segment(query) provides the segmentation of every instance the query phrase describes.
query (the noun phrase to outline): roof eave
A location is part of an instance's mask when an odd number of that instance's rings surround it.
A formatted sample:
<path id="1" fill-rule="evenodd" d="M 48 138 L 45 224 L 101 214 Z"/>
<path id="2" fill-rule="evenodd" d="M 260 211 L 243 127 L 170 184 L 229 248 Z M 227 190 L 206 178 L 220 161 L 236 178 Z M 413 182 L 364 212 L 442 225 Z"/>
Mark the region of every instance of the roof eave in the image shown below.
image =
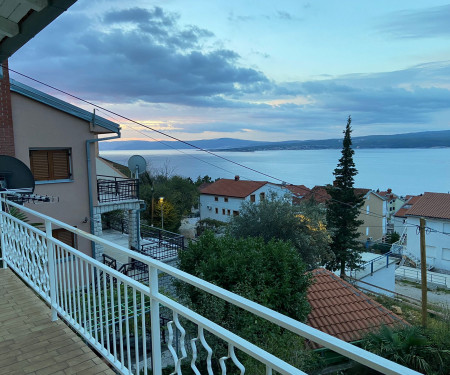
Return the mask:
<path id="1" fill-rule="evenodd" d="M 7 38 L 0 43 L 0 61 L 3 62 L 11 56 L 37 34 L 64 12 L 77 1 L 75 0 L 54 0 L 49 2 L 50 4 L 40 11 L 31 12 L 28 16 L 19 23 L 20 31 L 17 35 Z"/>
<path id="2" fill-rule="evenodd" d="M 10 79 L 10 89 L 11 91 L 29 98 L 79 118 L 86 121 L 90 124 L 92 133 L 120 133 L 120 126 L 113 122 L 99 116 L 95 116 L 91 113 L 85 110 L 33 88 L 20 82 Z M 106 130 L 107 131 L 95 130 L 95 125 Z"/>

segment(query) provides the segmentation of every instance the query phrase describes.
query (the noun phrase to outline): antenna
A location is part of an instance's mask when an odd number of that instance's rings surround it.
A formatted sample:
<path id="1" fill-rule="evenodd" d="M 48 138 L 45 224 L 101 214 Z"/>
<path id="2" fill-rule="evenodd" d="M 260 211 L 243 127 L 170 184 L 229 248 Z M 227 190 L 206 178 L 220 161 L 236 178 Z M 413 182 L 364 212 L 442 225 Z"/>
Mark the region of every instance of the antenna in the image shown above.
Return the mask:
<path id="1" fill-rule="evenodd" d="M 134 178 L 138 180 L 138 176 L 146 171 L 147 164 L 145 160 L 142 156 L 138 155 L 134 155 L 129 158 L 128 162 L 128 166 L 132 174 L 134 173 Z"/>
<path id="2" fill-rule="evenodd" d="M 0 193 L 6 194 L 7 198 L 18 203 L 22 203 L 32 201 L 50 202 L 55 200 L 53 197 L 37 195 L 33 194 L 35 187 L 35 182 L 34 177 L 28 166 L 18 159 L 7 155 L 0 155 Z"/>

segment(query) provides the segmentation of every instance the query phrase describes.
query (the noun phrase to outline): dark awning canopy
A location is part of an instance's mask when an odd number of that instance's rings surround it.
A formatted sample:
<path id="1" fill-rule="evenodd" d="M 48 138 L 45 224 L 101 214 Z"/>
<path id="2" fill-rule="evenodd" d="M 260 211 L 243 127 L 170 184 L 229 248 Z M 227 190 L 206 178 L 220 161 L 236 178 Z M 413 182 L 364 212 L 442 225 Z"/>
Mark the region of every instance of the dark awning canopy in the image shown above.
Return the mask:
<path id="1" fill-rule="evenodd" d="M 0 2 L 0 62 L 6 60 L 44 28 L 77 1 L 75 0 L 9 0 Z"/>

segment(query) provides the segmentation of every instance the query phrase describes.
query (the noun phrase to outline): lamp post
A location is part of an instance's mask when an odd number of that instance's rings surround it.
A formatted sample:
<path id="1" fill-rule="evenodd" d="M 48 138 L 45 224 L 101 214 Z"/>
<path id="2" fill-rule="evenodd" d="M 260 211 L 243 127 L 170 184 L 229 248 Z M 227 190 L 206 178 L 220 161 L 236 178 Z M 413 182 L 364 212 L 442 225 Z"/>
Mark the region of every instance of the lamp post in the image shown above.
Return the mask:
<path id="1" fill-rule="evenodd" d="M 163 209 L 164 197 L 160 197 L 159 199 L 161 210 L 161 228 L 164 229 L 164 224 Z"/>

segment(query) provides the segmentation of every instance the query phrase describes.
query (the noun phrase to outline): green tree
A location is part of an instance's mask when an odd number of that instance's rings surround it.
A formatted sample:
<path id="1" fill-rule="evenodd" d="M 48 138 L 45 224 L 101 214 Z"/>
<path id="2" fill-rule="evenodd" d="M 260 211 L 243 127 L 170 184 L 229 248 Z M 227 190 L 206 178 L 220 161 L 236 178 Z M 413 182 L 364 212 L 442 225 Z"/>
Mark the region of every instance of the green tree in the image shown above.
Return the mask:
<path id="1" fill-rule="evenodd" d="M 170 231 L 175 232 L 177 231 L 181 224 L 181 219 L 178 213 L 171 202 L 165 199 L 163 201 L 159 200 L 155 201 L 153 219 L 154 226 Z M 142 216 L 147 222 L 150 222 L 151 216 L 151 207 L 147 206 L 146 210 Z"/>
<path id="2" fill-rule="evenodd" d="M 306 297 L 307 289 L 312 281 L 298 252 L 290 243 L 276 240 L 272 240 L 266 243 L 262 238 L 235 238 L 228 235 L 216 238 L 212 232 L 205 232 L 196 243 L 190 243 L 188 249 L 179 253 L 179 268 L 203 279 L 300 321 L 305 321 L 310 309 Z M 280 355 L 289 362 L 296 361 L 303 367 L 309 360 L 301 338 L 271 323 L 188 284 L 179 282 L 177 286 L 177 294 L 186 299 L 186 303 L 198 313 L 276 355 Z M 256 365 L 248 358 L 243 361 L 247 369 Z M 248 373 L 263 373 L 264 369 L 256 369 Z M 219 349 L 223 343 L 215 342 Z"/>
<path id="3" fill-rule="evenodd" d="M 235 216 L 230 220 L 229 233 L 236 238 L 245 237 L 261 237 L 266 242 L 276 239 L 290 242 L 294 246 L 309 269 L 315 268 L 329 260 L 331 256 L 329 244 L 330 237 L 325 224 L 325 215 L 318 205 L 306 202 L 295 205 L 291 205 L 289 197 L 279 197 L 275 194 L 270 194 L 267 198 L 258 203 L 245 202 L 241 205 L 239 216 Z"/>
<path id="4" fill-rule="evenodd" d="M 211 178 L 207 175 L 203 176 L 205 177 L 198 176 L 196 182 L 195 180 L 195 185 L 198 187 L 203 184 L 207 183 L 211 183 L 213 182 Z"/>
<path id="5" fill-rule="evenodd" d="M 169 177 L 165 175 L 158 175 L 152 176 L 147 172 L 140 177 L 140 198 L 145 200 L 148 208 L 146 212 L 143 216 L 150 225 L 158 225 L 156 219 L 158 215 L 156 205 L 160 197 L 164 197 L 164 201 L 169 201 L 176 212 L 179 219 L 190 212 L 192 208 L 198 205 L 198 201 L 199 193 L 194 183 L 190 178 L 186 178 L 179 176 L 173 176 Z M 153 208 L 153 216 L 152 213 L 152 206 Z"/>
<path id="6" fill-rule="evenodd" d="M 362 245 L 359 239 L 358 227 L 363 223 L 358 217 L 360 209 L 363 203 L 363 197 L 355 194 L 354 185 L 354 178 L 358 173 L 353 160 L 354 151 L 351 146 L 352 145 L 351 134 L 351 117 L 349 116 L 344 134 L 343 147 L 341 151 L 342 155 L 334 172 L 335 179 L 333 185 L 327 187 L 327 191 L 331 197 L 327 205 L 327 224 L 332 233 L 332 241 L 331 248 L 334 253 L 335 257 L 326 264 L 327 268 L 333 270 L 340 270 L 341 277 L 345 277 L 345 268 L 355 269 L 359 266 L 363 249 Z"/>

